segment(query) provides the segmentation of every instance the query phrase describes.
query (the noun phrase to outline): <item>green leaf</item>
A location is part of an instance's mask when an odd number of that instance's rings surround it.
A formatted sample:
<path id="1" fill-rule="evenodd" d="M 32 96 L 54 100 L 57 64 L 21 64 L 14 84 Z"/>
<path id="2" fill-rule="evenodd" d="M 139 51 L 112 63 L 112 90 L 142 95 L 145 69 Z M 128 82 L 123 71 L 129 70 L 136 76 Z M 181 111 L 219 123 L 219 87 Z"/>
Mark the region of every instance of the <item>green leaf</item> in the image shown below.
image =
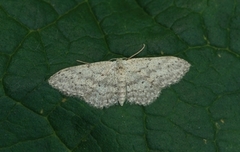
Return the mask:
<path id="1" fill-rule="evenodd" d="M 232 0 L 220 0 L 216 1 L 198 0 L 187 1 L 183 0 L 157 0 L 153 1 L 147 0 L 134 1 L 106 0 L 99 1 L 95 0 L 65 0 L 61 1 L 53 0 L 27 0 L 9 1 L 0 0 L 0 131 L 0 152 L 17 151 L 47 151 L 51 152 L 68 151 L 112 151 L 116 152 L 135 151 L 180 151 L 184 152 L 209 151 L 219 151 L 236 152 L 240 151 L 240 55 L 240 8 L 240 2 Z M 88 62 L 106 61 L 114 58 L 129 57 L 141 48 L 143 43 L 146 44 L 146 49 L 135 57 L 176 56 L 184 59 L 192 65 L 190 70 L 180 82 L 162 91 L 161 95 L 154 103 L 145 107 L 126 103 L 123 107 L 118 105 L 102 110 L 91 107 L 82 100 L 65 96 L 48 85 L 47 81 L 50 76 L 61 69 L 79 64 L 76 60 Z"/>

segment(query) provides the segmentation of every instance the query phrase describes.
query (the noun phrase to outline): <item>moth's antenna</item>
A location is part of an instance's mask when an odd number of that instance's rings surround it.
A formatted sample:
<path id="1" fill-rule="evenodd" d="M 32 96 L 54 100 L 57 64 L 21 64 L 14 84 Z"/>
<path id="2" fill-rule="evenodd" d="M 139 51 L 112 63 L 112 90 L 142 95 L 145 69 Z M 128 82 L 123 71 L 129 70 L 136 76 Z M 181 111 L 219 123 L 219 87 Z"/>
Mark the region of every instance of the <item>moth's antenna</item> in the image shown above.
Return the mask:
<path id="1" fill-rule="evenodd" d="M 137 52 L 128 58 L 129 59 L 130 59 L 138 54 L 144 50 L 145 46 L 145 44 L 143 44 L 143 47 Z"/>
<path id="2" fill-rule="evenodd" d="M 76 61 L 84 64 L 88 64 L 88 62 L 85 62 L 80 60 L 76 60 Z"/>

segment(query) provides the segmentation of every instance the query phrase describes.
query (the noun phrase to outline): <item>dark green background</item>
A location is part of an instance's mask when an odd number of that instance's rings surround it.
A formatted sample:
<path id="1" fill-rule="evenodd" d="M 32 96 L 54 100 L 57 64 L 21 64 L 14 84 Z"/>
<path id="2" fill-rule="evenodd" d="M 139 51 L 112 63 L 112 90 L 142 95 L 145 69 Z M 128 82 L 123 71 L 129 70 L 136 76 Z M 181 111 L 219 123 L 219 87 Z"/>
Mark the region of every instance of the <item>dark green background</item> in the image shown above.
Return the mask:
<path id="1" fill-rule="evenodd" d="M 240 17 L 240 0 L 110 0 L 0 0 L 0 152 L 17 151 L 41 151 L 57 152 L 74 151 L 133 152 L 156 151 L 187 152 L 240 152 L 240 146 Z M 135 57 L 176 56 L 184 59 L 192 65 L 190 70 L 180 82 L 162 91 L 161 96 L 152 104 L 145 107 L 126 104 L 122 107 L 118 105 L 102 110 L 91 107 L 83 101 L 75 98 L 65 96 L 47 84 L 47 79 L 60 69 L 80 64 L 76 60 L 88 62 L 106 61 L 113 58 L 129 57 L 141 48 L 143 43 L 147 44 L 145 50 Z"/>

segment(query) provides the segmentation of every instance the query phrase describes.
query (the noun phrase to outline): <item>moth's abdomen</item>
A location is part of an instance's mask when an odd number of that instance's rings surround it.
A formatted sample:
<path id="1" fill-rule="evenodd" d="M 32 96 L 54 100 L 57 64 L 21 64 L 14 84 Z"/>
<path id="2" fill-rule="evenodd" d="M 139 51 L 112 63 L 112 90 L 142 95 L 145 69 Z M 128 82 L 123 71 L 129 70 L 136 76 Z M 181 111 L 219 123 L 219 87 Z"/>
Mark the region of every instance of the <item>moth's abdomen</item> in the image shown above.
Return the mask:
<path id="1" fill-rule="evenodd" d="M 124 103 L 126 99 L 126 78 L 125 69 L 123 64 L 123 60 L 121 59 L 116 61 L 117 65 L 117 69 L 118 83 L 118 100 L 121 106 L 123 106 Z"/>

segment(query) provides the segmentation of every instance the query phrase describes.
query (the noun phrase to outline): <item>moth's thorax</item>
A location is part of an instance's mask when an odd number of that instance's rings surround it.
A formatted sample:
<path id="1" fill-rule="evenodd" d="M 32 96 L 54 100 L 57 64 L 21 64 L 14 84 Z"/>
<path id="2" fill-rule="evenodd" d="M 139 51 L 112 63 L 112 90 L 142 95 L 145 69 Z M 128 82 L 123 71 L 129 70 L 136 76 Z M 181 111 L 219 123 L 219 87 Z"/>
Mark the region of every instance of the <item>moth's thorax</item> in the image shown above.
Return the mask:
<path id="1" fill-rule="evenodd" d="M 124 60 L 120 59 L 117 59 L 116 62 L 117 73 L 118 87 L 118 100 L 121 106 L 123 106 L 124 103 L 126 99 L 126 76 L 125 78 L 126 74 L 126 70 L 124 66 Z"/>

